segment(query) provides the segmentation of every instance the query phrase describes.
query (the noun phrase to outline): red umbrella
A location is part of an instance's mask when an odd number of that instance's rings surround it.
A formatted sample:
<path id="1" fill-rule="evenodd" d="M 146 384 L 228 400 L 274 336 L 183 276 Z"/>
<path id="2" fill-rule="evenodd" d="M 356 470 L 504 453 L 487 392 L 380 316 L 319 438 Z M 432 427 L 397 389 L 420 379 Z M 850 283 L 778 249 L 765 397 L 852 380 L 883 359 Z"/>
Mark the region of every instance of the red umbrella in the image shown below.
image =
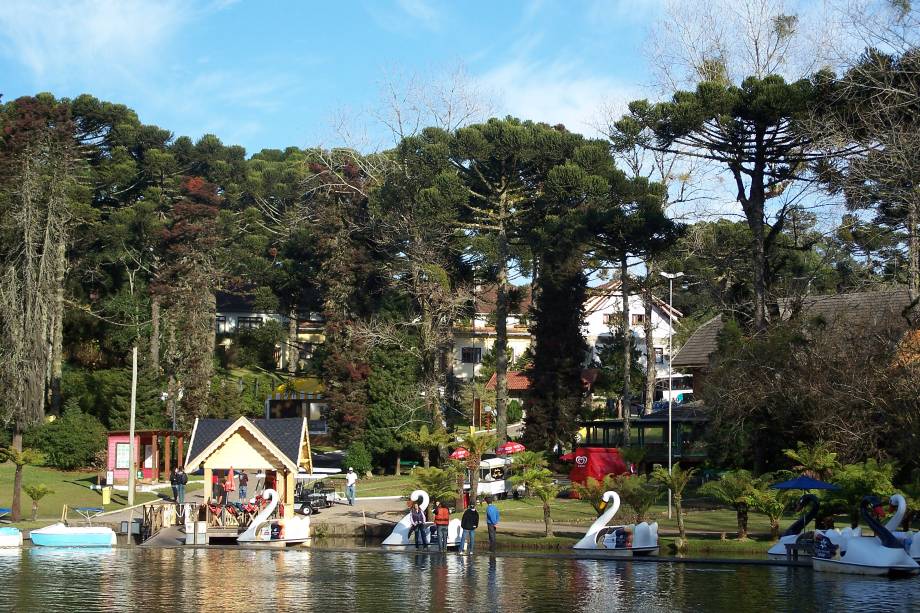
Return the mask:
<path id="1" fill-rule="evenodd" d="M 467 449 L 459 447 L 454 450 L 454 452 L 450 454 L 449 458 L 457 460 L 465 459 L 469 454 Z"/>
<path id="2" fill-rule="evenodd" d="M 559 458 L 560 460 L 565 462 L 574 461 L 575 457 L 575 453 L 574 452 L 570 452 L 565 454 L 564 454 Z"/>
<path id="3" fill-rule="evenodd" d="M 508 441 L 502 445 L 498 446 L 495 451 L 497 455 L 505 455 L 517 453 L 526 450 L 525 446 L 515 441 Z"/>

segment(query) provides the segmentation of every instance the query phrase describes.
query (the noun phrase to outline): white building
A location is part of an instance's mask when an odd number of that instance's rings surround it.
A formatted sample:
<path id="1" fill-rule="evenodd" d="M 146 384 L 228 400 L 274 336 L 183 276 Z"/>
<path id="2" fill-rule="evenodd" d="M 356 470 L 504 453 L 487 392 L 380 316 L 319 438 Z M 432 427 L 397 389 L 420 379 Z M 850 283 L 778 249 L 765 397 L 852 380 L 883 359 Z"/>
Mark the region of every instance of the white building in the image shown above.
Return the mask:
<path id="1" fill-rule="evenodd" d="M 494 318 L 496 291 L 492 289 L 477 290 L 475 297 L 475 313 L 472 319 L 454 326 L 453 374 L 459 380 L 468 381 L 479 374 L 483 357 L 491 351 L 495 343 L 496 337 Z M 526 316 L 531 304 L 530 286 L 520 286 L 514 290 L 521 295 L 507 317 L 507 332 L 508 346 L 511 351 L 509 367 L 531 346 L 531 337 Z"/>
<path id="2" fill-rule="evenodd" d="M 461 380 L 468 380 L 479 374 L 482 357 L 491 350 L 495 342 L 494 314 L 495 290 L 491 289 L 476 294 L 476 314 L 470 322 L 454 327 L 454 375 Z M 619 281 L 612 281 L 589 289 L 589 296 L 585 304 L 585 318 L 582 328 L 582 332 L 591 350 L 612 337 L 621 316 L 621 298 Z M 666 388 L 668 352 L 668 332 L 679 322 L 680 312 L 669 308 L 665 302 L 655 298 L 652 310 L 652 330 L 658 379 L 665 379 Z M 529 285 L 516 288 L 521 294 L 520 299 L 508 318 L 508 345 L 512 352 L 511 364 L 531 346 L 531 336 L 527 326 L 526 314 L 531 304 Z M 642 355 L 641 360 L 645 364 L 645 310 L 640 295 L 630 295 L 629 300 L 630 329 Z"/>

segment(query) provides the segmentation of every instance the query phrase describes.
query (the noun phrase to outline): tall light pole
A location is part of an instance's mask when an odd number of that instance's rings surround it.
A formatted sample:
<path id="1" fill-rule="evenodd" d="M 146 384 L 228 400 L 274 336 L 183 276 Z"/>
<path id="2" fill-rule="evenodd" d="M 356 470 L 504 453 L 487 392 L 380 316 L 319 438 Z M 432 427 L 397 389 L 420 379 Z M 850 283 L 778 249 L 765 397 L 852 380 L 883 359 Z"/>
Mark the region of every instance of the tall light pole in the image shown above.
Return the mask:
<path id="1" fill-rule="evenodd" d="M 668 273 L 666 272 L 659 272 L 663 277 L 669 280 L 669 286 L 668 319 L 669 323 L 668 334 L 668 389 L 669 393 L 668 402 L 668 471 L 670 475 L 672 471 L 672 404 L 673 406 L 672 351 L 673 313 L 673 280 L 684 276 L 683 272 Z M 668 494 L 668 518 L 672 518 L 672 492 L 669 487 Z"/>

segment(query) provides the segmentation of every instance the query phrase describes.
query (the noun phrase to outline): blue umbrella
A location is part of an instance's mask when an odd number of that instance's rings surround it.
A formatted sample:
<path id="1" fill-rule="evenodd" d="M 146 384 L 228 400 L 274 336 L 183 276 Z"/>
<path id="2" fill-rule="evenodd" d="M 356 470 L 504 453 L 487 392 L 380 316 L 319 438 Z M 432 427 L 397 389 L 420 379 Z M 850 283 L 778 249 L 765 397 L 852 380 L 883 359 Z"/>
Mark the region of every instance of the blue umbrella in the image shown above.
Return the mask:
<path id="1" fill-rule="evenodd" d="M 782 490 L 840 490 L 839 486 L 803 475 L 791 480 L 777 483 L 768 486 L 771 488 Z"/>

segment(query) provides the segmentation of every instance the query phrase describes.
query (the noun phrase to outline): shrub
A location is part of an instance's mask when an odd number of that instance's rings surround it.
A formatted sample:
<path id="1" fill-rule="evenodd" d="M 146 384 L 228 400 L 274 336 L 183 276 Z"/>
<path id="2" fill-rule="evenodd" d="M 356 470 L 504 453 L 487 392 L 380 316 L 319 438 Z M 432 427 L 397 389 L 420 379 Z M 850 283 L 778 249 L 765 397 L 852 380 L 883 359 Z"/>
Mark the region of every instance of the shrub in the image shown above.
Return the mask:
<path id="1" fill-rule="evenodd" d="M 58 419 L 44 424 L 30 432 L 31 443 L 45 455 L 45 464 L 61 469 L 68 470 L 90 466 L 94 463 L 97 453 L 106 447 L 106 430 L 98 419 L 81 411 L 76 401 L 70 400 L 65 406 L 63 415 Z"/>
<path id="2" fill-rule="evenodd" d="M 506 412 L 507 418 L 507 423 L 511 424 L 520 422 L 523 416 L 523 409 L 521 404 L 517 399 L 513 399 L 508 403 Z"/>
<path id="3" fill-rule="evenodd" d="M 363 442 L 355 441 L 347 448 L 345 456 L 345 467 L 352 467 L 359 474 L 366 474 L 372 470 L 372 457 Z"/>

